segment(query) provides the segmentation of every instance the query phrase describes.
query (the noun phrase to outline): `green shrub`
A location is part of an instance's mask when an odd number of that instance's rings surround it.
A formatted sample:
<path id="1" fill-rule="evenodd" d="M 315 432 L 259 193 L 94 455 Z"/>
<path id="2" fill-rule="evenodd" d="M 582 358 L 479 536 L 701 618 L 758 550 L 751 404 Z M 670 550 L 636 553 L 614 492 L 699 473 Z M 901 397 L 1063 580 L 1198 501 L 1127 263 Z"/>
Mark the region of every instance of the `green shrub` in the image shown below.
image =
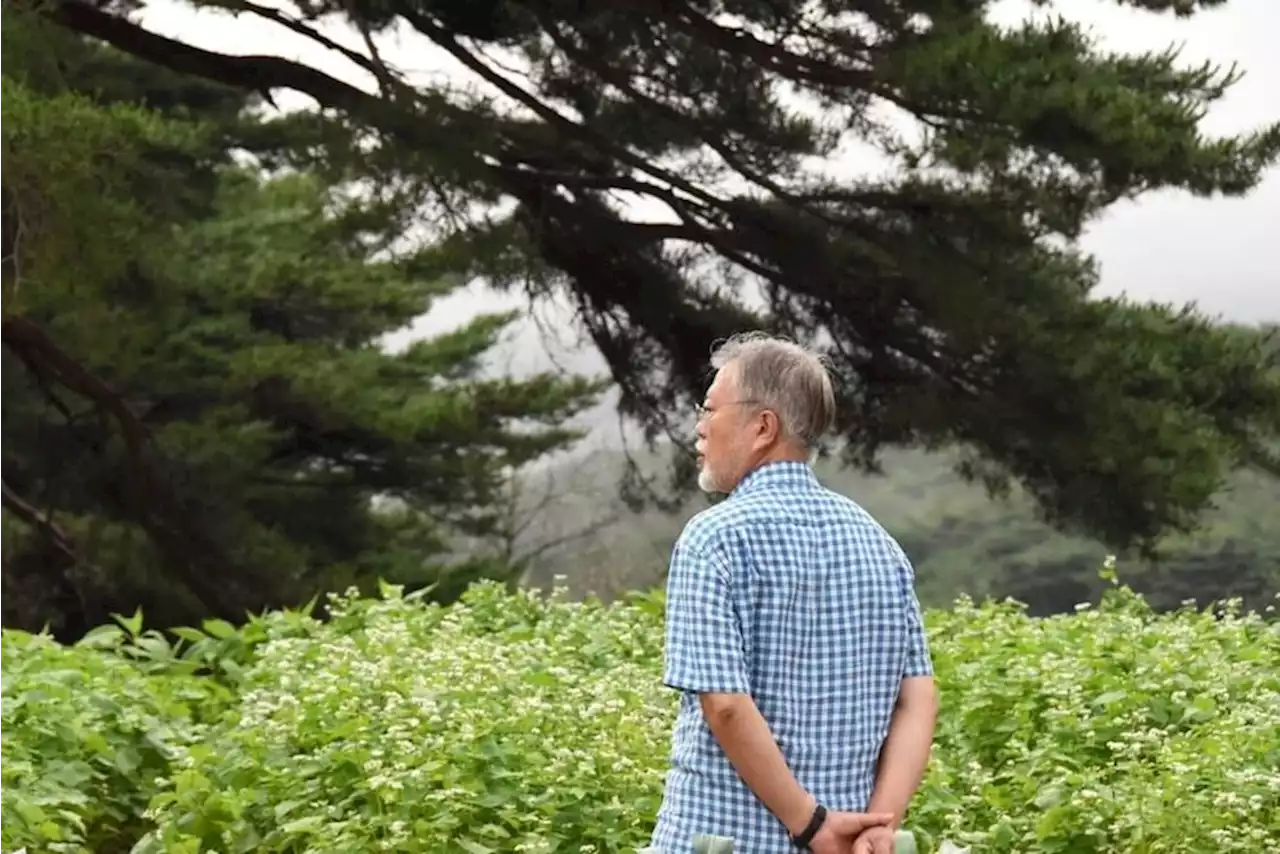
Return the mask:
<path id="1" fill-rule="evenodd" d="M 613 607 L 555 601 L 482 583 L 449 609 L 390 594 L 379 600 L 334 599 L 329 623 L 272 615 L 256 624 L 253 651 L 234 672 L 240 702 L 207 731 L 185 723 L 186 738 L 113 790 L 122 835 L 154 820 L 137 853 L 211 851 L 632 851 L 646 844 L 661 794 L 676 697 L 661 685 L 661 597 L 640 597 Z M 1126 590 L 1116 590 L 1100 608 L 1051 619 L 1030 619 L 1015 604 L 959 605 L 927 616 L 944 700 L 933 763 L 908 820 L 926 853 L 943 837 L 983 852 L 1171 853 L 1280 851 L 1280 624 L 1228 611 L 1155 615 Z M 99 722 L 111 729 L 135 696 L 158 716 L 188 722 L 190 715 L 158 702 L 195 677 L 175 670 L 164 689 L 132 665 L 91 650 L 60 651 L 46 641 L 5 648 L 5 851 L 31 837 L 11 837 L 10 757 L 21 755 L 29 767 L 20 795 L 32 804 L 41 796 L 33 784 L 58 765 L 69 740 L 48 741 L 30 721 L 11 733 L 9 706 L 79 661 L 110 675 L 94 687 L 118 705 Z M 70 821 L 49 807 L 48 820 L 65 829 Z M 11 657 L 24 677 L 10 680 Z M 144 817 L 139 804 L 154 793 Z"/>
<path id="2" fill-rule="evenodd" d="M 30 852 L 84 852 L 88 854 L 124 853 L 145 829 L 142 815 L 151 797 L 164 788 L 171 761 L 202 738 L 206 727 L 200 716 L 217 714 L 233 696 L 211 680 L 183 674 L 150 675 L 118 653 L 96 647 L 119 648 L 120 633 L 101 632 L 75 647 L 62 647 L 48 637 L 5 631 L 3 639 L 3 746 L 0 841 L 5 854 L 24 847 Z"/>
<path id="3" fill-rule="evenodd" d="M 664 734 L 672 719 L 672 699 L 654 677 L 662 643 L 653 619 L 639 609 L 568 603 L 548 605 L 529 593 L 509 597 L 497 585 L 480 585 L 450 610 L 393 597 L 380 601 L 333 601 L 333 621 L 309 637 L 268 643 L 245 679 L 239 716 L 174 774 L 174 787 L 155 801 L 161 829 L 142 850 L 305 851 L 574 850 L 585 844 L 618 851 L 644 837 L 657 806 L 664 770 Z"/>
<path id="4" fill-rule="evenodd" d="M 1230 611 L 1155 615 L 1135 595 L 1116 589 L 1099 610 L 1083 609 L 1075 615 L 1033 620 L 1012 604 L 977 606 L 961 601 L 953 611 L 929 614 L 943 699 L 934 760 L 914 806 L 911 821 L 928 832 L 986 852 L 1126 852 L 1126 854 L 1280 851 L 1280 624 Z"/>
<path id="5" fill-rule="evenodd" d="M 644 843 L 659 797 L 675 697 L 660 688 L 660 618 L 628 607 L 542 603 L 529 593 L 510 598 L 494 586 L 481 586 L 454 609 L 426 608 L 404 601 L 338 603 L 338 620 L 306 640 L 268 644 L 250 676 L 241 719 L 200 755 L 176 792 L 160 798 L 161 843 L 177 844 L 183 823 L 206 821 L 205 846 L 250 845 L 269 850 L 380 848 L 429 852 L 455 844 L 475 850 L 624 850 Z M 945 700 L 935 764 L 911 819 L 928 846 L 942 835 L 987 851 L 1257 851 L 1277 842 L 1279 688 L 1274 664 L 1280 657 L 1278 628 L 1255 617 L 1203 614 L 1153 615 L 1136 598 L 1117 592 L 1102 611 L 1048 620 L 1029 619 L 1014 605 L 960 606 L 930 618 Z M 215 822 L 208 811 L 236 815 L 234 821 Z"/>

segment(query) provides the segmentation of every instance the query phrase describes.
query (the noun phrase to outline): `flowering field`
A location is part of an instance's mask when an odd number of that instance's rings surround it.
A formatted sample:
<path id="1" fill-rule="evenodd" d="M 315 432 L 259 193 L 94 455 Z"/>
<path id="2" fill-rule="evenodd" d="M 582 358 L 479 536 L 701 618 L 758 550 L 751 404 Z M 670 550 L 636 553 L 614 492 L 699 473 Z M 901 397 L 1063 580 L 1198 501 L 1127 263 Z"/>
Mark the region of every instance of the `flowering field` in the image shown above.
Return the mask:
<path id="1" fill-rule="evenodd" d="M 240 631 L 213 621 L 174 648 L 133 621 L 100 631 L 70 650 L 39 637 L 6 632 L 3 644 L 3 852 L 240 852 L 631 851 L 645 844 L 660 797 L 674 697 L 661 686 L 661 599 L 641 596 L 617 607 L 561 602 L 481 584 L 452 608 L 426 607 L 391 590 L 377 600 L 335 600 L 325 625 L 289 612 L 268 615 Z M 1280 624 L 1255 616 L 1186 612 L 1158 617 L 1121 587 L 1101 607 L 1054 619 L 1029 620 L 1014 605 L 959 605 L 927 616 L 944 699 L 933 765 L 908 821 L 926 852 L 945 837 L 979 852 L 1125 852 L 1129 854 L 1280 851 Z"/>

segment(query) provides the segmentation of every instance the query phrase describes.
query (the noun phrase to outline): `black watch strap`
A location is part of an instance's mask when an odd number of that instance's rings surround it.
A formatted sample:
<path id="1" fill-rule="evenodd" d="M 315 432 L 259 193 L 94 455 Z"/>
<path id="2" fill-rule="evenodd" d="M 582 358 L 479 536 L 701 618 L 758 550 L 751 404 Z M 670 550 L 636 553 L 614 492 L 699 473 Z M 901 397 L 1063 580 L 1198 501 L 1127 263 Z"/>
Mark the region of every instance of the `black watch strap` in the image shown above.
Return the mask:
<path id="1" fill-rule="evenodd" d="M 818 803 L 806 828 L 798 835 L 793 837 L 792 841 L 799 850 L 807 850 L 814 837 L 825 821 L 827 811 L 822 805 Z"/>

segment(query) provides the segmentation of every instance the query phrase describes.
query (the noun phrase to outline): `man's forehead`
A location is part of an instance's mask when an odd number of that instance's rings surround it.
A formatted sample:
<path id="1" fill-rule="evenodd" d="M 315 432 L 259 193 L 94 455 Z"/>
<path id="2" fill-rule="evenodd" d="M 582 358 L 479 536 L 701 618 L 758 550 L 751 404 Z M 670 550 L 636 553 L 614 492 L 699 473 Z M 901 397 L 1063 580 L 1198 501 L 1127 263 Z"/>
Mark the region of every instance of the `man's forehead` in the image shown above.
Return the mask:
<path id="1" fill-rule="evenodd" d="M 726 365 L 717 371 L 706 391 L 706 400 L 710 401 L 714 398 L 719 398 L 731 392 L 734 382 L 730 365 Z"/>

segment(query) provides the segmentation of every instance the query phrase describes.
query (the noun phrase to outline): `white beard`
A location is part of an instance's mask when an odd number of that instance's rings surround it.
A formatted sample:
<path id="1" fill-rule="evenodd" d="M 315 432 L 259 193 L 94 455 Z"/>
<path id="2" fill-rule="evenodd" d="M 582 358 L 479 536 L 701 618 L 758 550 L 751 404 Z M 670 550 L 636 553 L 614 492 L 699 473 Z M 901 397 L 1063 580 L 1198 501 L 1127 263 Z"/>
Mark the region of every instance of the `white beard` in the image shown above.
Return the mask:
<path id="1" fill-rule="evenodd" d="M 723 492 L 716 483 L 714 477 L 705 464 L 700 468 L 698 476 L 698 485 L 700 489 L 706 493 L 713 494 L 717 494 Z"/>

